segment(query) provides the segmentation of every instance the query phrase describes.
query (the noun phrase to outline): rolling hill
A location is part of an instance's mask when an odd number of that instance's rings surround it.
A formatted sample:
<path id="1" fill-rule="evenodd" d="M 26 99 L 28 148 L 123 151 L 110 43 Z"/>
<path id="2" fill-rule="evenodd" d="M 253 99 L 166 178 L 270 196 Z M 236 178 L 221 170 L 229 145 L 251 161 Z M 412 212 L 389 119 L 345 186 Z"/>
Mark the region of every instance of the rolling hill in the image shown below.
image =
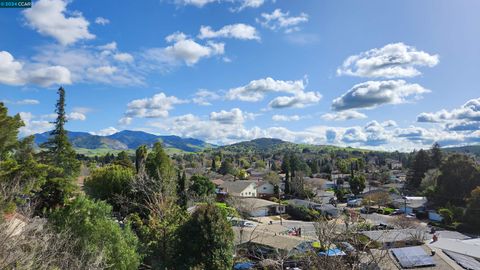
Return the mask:
<path id="1" fill-rule="evenodd" d="M 215 146 L 200 140 L 191 138 L 182 138 L 178 136 L 169 135 L 167 136 L 160 136 L 141 131 L 124 130 L 108 136 L 102 136 L 94 135 L 84 132 L 76 132 L 68 131 L 68 137 L 73 146 L 80 152 L 107 152 L 111 150 L 117 151 L 122 150 L 133 150 L 144 144 L 150 147 L 156 142 L 160 141 L 169 151 L 174 152 L 184 151 L 187 152 L 198 152 L 208 148 L 216 147 Z M 49 132 L 39 134 L 35 134 L 35 144 L 39 146 L 48 140 Z M 96 151 L 87 151 L 89 150 L 98 150 Z"/>

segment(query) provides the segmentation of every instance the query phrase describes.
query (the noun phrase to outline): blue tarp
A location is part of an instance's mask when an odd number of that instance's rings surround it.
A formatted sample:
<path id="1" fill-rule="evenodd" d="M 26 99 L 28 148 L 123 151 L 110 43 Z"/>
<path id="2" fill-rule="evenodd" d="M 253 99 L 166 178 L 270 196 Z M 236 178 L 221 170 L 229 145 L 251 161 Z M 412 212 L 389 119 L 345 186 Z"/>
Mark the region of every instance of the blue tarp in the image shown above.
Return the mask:
<path id="1" fill-rule="evenodd" d="M 333 249 L 330 249 L 325 252 L 319 252 L 318 255 L 321 256 L 342 256 L 346 255 L 343 251 L 337 248 Z"/>
<path id="2" fill-rule="evenodd" d="M 237 270 L 246 270 L 251 269 L 253 268 L 255 264 L 252 262 L 246 262 L 242 263 L 239 263 L 234 266 L 234 269 Z"/>

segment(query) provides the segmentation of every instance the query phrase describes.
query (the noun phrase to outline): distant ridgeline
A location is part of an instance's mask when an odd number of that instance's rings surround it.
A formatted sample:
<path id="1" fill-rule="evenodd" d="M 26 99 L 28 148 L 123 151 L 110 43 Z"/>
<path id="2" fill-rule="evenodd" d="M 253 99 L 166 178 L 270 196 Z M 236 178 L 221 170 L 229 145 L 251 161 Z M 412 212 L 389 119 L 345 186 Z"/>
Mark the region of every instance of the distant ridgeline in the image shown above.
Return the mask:
<path id="1" fill-rule="evenodd" d="M 197 139 L 189 138 L 183 138 L 176 136 L 160 136 L 140 131 L 133 131 L 125 130 L 114 134 L 106 136 L 93 135 L 86 132 L 76 132 L 68 131 L 68 136 L 69 140 L 76 149 L 83 149 L 96 150 L 100 149 L 111 150 L 133 150 L 137 148 L 141 145 L 146 145 L 150 148 L 154 143 L 159 141 L 163 143 L 164 147 L 187 152 L 198 152 L 208 148 L 216 147 L 216 146 Z M 47 141 L 50 132 L 46 132 L 39 134 L 35 134 L 35 144 L 38 146 Z"/>

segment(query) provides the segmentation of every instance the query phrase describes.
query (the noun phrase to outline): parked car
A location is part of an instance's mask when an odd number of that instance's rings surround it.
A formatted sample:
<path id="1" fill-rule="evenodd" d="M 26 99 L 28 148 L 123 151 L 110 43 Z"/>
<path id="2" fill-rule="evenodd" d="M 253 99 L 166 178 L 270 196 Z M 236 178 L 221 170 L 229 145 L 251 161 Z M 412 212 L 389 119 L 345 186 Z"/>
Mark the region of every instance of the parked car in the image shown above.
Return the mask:
<path id="1" fill-rule="evenodd" d="M 394 212 L 391 213 L 391 215 L 399 215 L 403 214 L 404 211 L 399 209 L 395 209 Z"/>

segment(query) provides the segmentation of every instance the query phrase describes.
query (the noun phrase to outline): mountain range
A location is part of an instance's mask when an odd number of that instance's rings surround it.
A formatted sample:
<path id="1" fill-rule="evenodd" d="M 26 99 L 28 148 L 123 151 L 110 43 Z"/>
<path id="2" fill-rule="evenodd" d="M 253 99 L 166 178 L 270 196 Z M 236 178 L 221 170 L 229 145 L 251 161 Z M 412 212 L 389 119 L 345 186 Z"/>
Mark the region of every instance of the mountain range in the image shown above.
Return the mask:
<path id="1" fill-rule="evenodd" d="M 101 149 L 108 150 L 133 150 L 137 148 L 141 145 L 146 145 L 150 147 L 157 142 L 161 142 L 168 149 L 176 151 L 194 152 L 198 152 L 208 148 L 212 148 L 216 146 L 194 138 L 184 138 L 177 136 L 170 135 L 162 136 L 156 135 L 141 131 L 124 130 L 107 136 L 92 135 L 92 134 L 85 132 L 81 132 L 67 131 L 68 138 L 75 149 L 80 150 L 84 149 L 95 150 Z M 34 135 L 34 141 L 37 146 L 39 146 L 48 140 L 51 132 L 45 132 Z"/>
<path id="2" fill-rule="evenodd" d="M 68 138 L 78 153 L 89 155 L 102 155 L 110 152 L 129 151 L 133 151 L 141 145 L 146 145 L 151 148 L 155 142 L 162 142 L 168 153 L 183 152 L 199 152 L 209 148 L 215 148 L 219 147 L 225 151 L 240 152 L 249 151 L 263 152 L 269 150 L 274 150 L 295 149 L 313 151 L 357 151 L 364 152 L 369 150 L 346 147 L 341 147 L 329 145 L 321 145 L 299 144 L 272 138 L 262 138 L 221 146 L 214 145 L 198 139 L 190 138 L 184 138 L 172 135 L 156 135 L 141 131 L 124 130 L 107 136 L 92 135 L 86 132 L 80 132 L 68 131 Z M 470 146 L 443 148 L 446 152 L 454 152 L 469 153 L 475 155 L 480 156 L 480 145 L 470 145 Z M 48 140 L 50 132 L 45 132 L 34 135 L 34 143 L 39 146 Z"/>

